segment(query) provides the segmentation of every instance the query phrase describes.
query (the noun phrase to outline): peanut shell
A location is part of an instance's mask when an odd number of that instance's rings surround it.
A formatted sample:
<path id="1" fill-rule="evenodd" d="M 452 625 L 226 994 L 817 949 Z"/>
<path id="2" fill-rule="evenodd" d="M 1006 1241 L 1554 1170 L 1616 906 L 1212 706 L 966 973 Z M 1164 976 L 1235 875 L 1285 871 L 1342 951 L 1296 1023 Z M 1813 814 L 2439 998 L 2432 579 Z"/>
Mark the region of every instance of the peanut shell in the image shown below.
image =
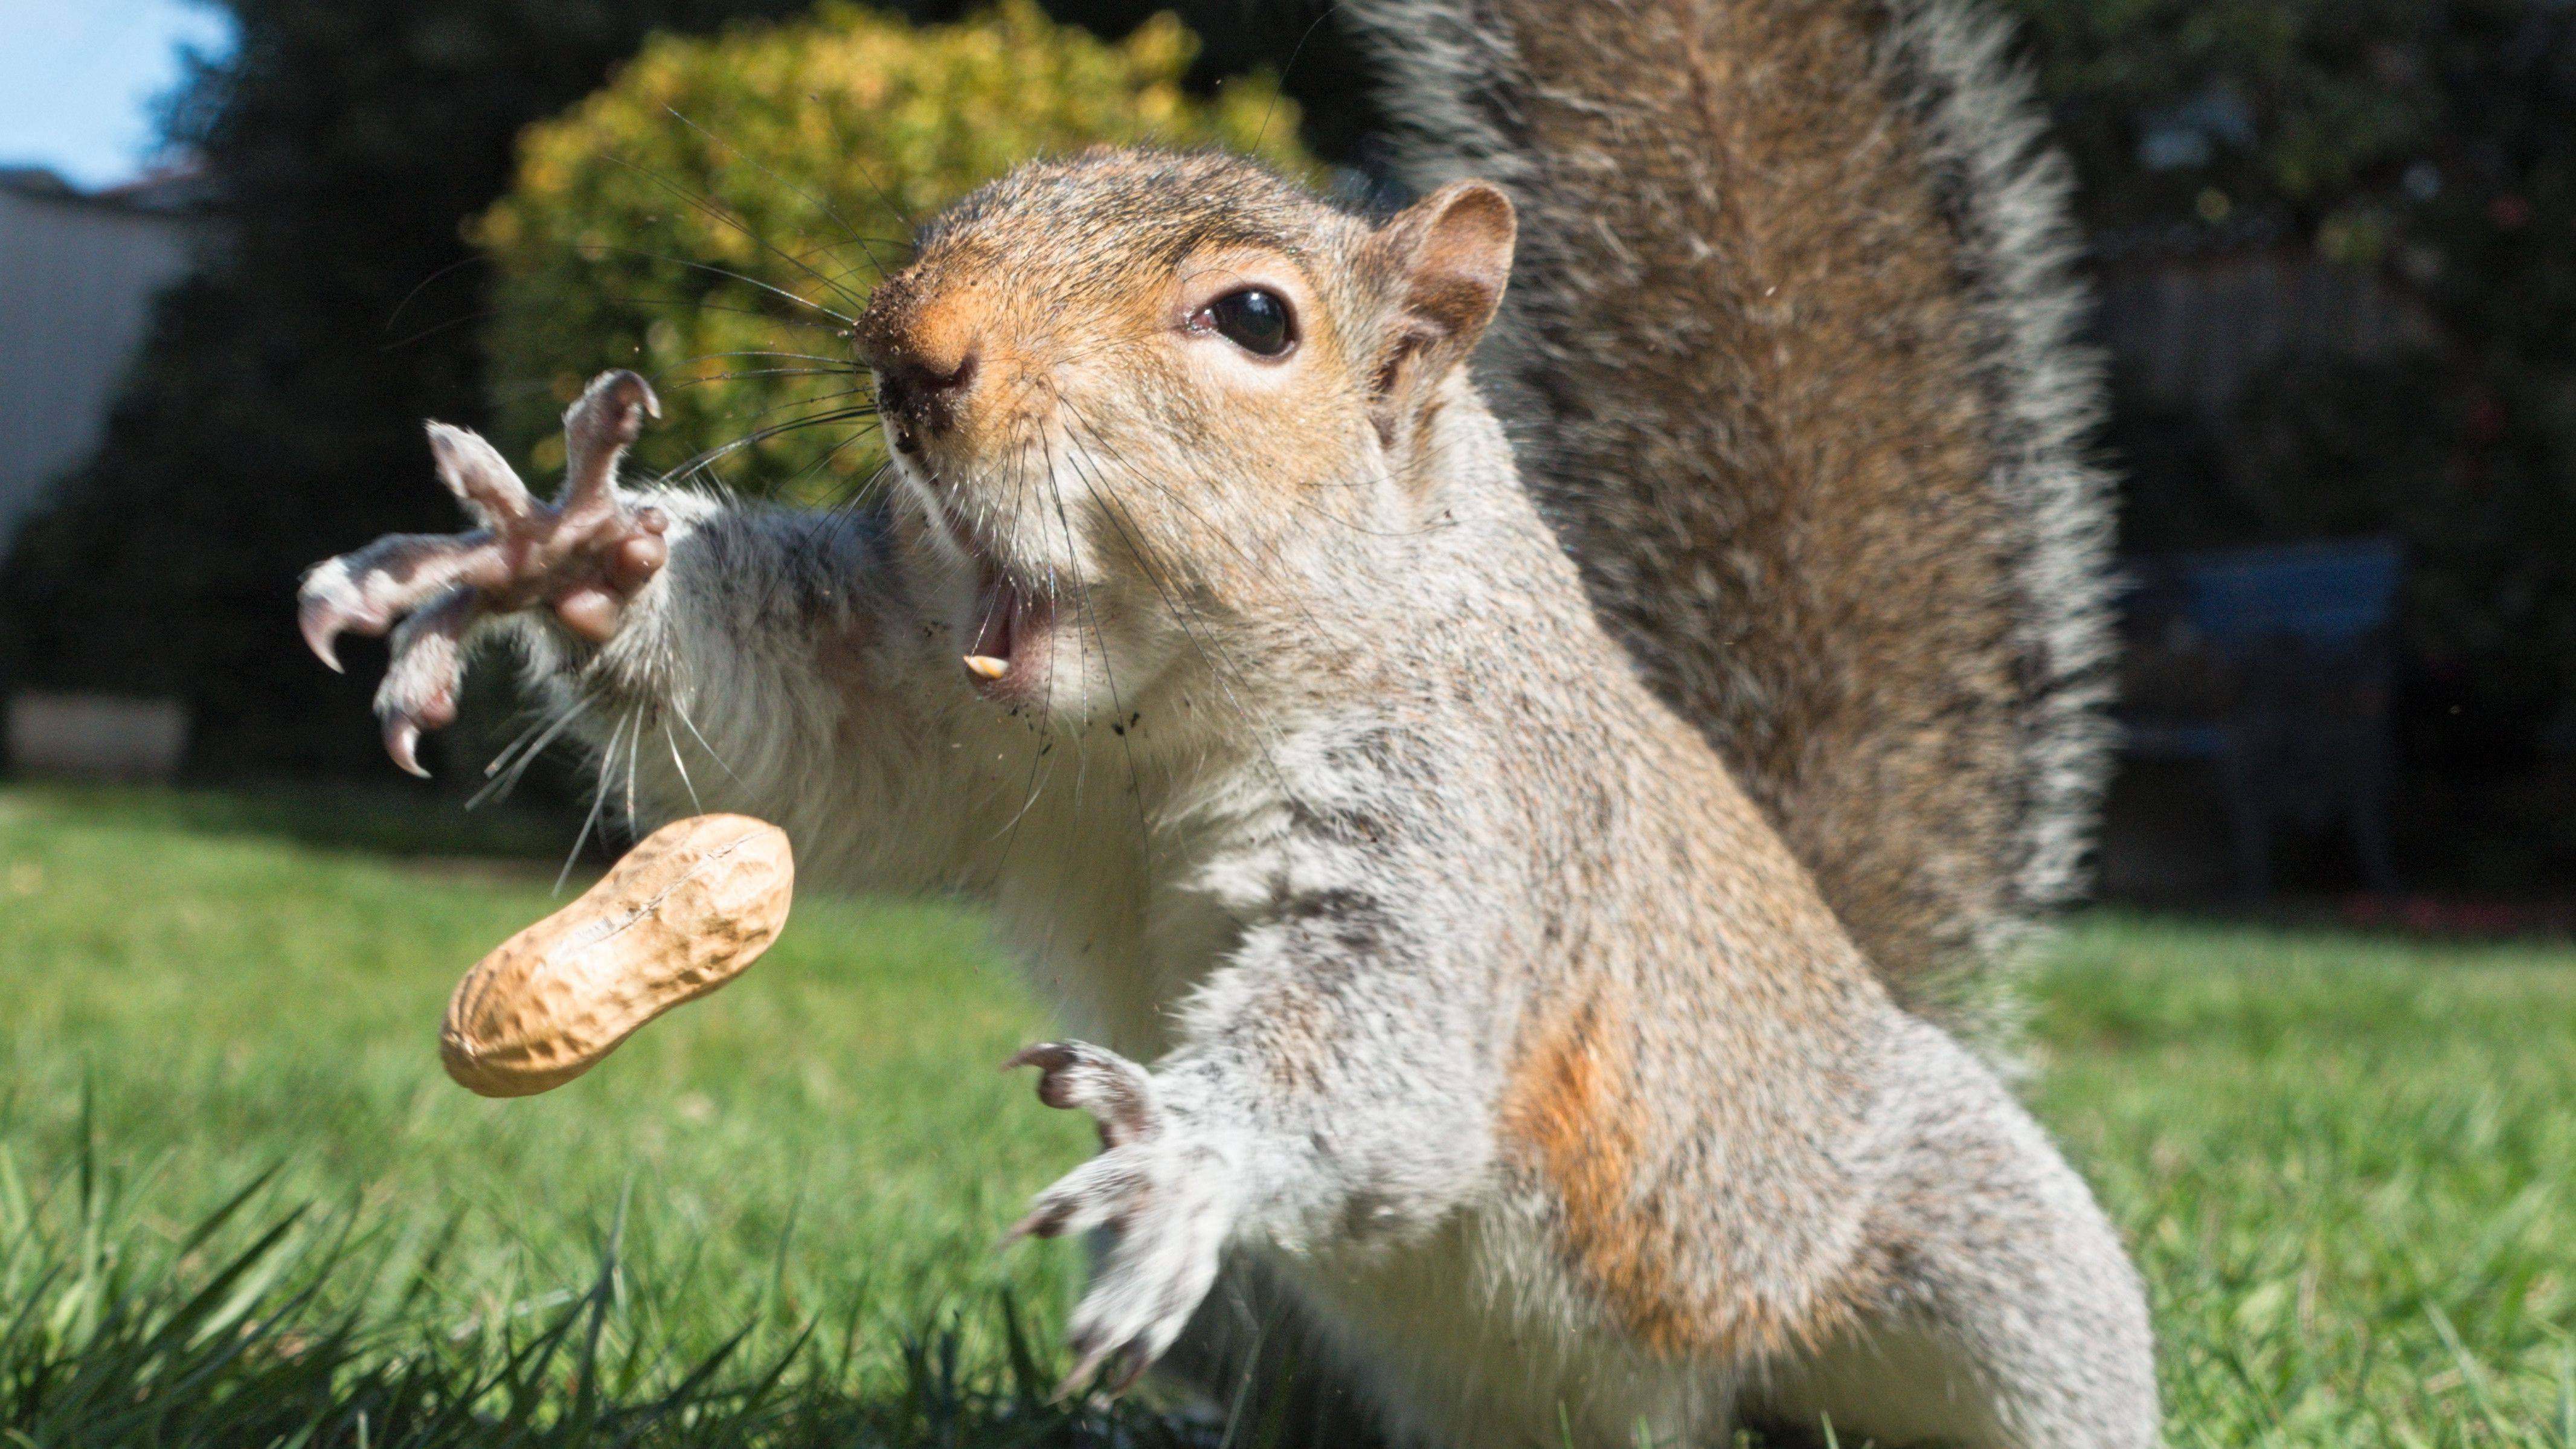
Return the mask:
<path id="1" fill-rule="evenodd" d="M 728 983 L 768 948 L 786 922 L 793 890 L 792 854 L 786 834 L 768 823 L 741 815 L 704 815 L 674 822 L 650 834 L 577 900 L 501 944 L 464 977 L 452 998 L 441 1030 L 441 1057 L 451 1078 L 483 1096 L 512 1097 L 541 1093 L 583 1074 L 654 1016 Z"/>

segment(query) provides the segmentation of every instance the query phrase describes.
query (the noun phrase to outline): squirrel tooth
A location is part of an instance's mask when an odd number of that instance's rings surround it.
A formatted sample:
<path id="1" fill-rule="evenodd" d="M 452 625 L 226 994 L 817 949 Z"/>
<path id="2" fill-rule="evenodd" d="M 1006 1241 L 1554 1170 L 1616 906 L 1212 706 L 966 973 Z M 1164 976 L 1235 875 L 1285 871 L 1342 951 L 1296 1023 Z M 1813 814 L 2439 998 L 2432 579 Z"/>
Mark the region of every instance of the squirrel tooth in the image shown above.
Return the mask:
<path id="1" fill-rule="evenodd" d="M 988 680 L 998 680 L 1005 676 L 1010 668 L 1009 660 L 987 655 L 966 655 L 963 661 L 967 669 L 978 677 Z"/>

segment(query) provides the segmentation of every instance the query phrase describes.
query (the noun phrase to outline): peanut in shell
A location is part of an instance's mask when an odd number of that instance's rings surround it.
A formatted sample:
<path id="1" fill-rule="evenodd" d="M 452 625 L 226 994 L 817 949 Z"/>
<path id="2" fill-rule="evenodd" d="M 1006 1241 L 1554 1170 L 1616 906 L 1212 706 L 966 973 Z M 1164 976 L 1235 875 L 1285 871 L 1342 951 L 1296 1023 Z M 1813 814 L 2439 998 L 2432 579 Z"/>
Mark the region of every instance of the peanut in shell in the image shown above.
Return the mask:
<path id="1" fill-rule="evenodd" d="M 501 944 L 465 976 L 452 997 L 441 1031 L 441 1057 L 451 1078 L 483 1096 L 512 1097 L 541 1093 L 583 1074 L 654 1016 L 726 984 L 766 951 L 786 922 L 794 886 L 789 840 L 777 827 L 747 816 L 717 814 L 681 819 L 650 834 L 577 900 Z"/>

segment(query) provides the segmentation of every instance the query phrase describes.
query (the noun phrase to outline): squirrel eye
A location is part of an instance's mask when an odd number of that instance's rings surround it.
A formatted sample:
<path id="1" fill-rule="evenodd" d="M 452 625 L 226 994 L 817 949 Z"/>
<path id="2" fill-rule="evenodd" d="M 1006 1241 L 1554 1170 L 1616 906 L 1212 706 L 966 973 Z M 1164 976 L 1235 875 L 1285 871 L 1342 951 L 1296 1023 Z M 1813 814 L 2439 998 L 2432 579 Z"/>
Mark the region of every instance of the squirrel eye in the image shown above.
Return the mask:
<path id="1" fill-rule="evenodd" d="M 1285 352 L 1294 340 L 1287 302 L 1273 292 L 1258 288 L 1249 288 L 1222 297 L 1204 307 L 1192 320 L 1194 326 L 1214 331 L 1256 356 L 1275 357 Z"/>

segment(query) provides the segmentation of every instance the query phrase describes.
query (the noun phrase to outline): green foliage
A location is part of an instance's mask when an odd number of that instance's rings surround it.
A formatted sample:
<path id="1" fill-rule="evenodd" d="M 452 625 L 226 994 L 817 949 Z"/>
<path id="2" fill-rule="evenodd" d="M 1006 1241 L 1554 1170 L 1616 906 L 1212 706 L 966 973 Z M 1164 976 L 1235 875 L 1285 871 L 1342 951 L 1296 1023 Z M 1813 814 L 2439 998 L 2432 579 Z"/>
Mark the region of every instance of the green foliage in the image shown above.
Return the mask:
<path id="1" fill-rule="evenodd" d="M 375 1449 L 636 1443 L 915 1446 L 1154 1444 L 1152 1418 L 1048 1412 L 1029 1401 L 1064 1363 L 1057 1335 L 1079 1254 L 1068 1245 L 993 1248 L 1027 1197 L 1094 1147 L 1078 1116 L 1045 1110 L 993 1064 L 1046 1027 L 967 915 L 804 898 L 778 947 L 739 983 L 644 1030 L 592 1074 L 540 1098 L 490 1103 L 449 1085 L 435 1060 L 434 1023 L 463 966 L 548 906 L 555 861 L 459 863 L 437 820 L 404 813 L 396 858 L 331 845 L 322 818 L 354 807 L 108 791 L 0 791 L 0 1080 L 0 1430 L 66 1446 L 310 1443 Z M 2096 916 L 2077 924 L 2037 975 L 2035 1103 L 2120 1223 L 2151 1285 L 2174 1445 L 2576 1449 L 2576 1197 L 2576 953 L 2563 943 L 2487 947 Z M 197 1229 L 272 1165 L 267 1184 L 202 1243 Z M 318 1205 L 263 1248 L 266 1231 L 303 1202 Z"/>
<path id="2" fill-rule="evenodd" d="M 658 36 L 602 91 L 523 137 L 516 185 L 476 228 L 500 275 L 488 350 L 504 431 L 548 466 L 561 462 L 554 415 L 601 366 L 630 365 L 657 381 L 669 411 L 654 440 L 664 462 L 744 438 L 758 439 L 724 457 L 724 475 L 738 490 L 813 499 L 845 497 L 882 459 L 871 430 L 847 412 L 866 400 L 841 333 L 879 274 L 905 258 L 910 224 L 1027 158 L 1112 142 L 1219 147 L 1260 154 L 1293 172 L 1310 170 L 1297 145 L 1297 110 L 1266 76 L 1229 82 L 1203 100 L 1182 88 L 1198 44 L 1170 14 L 1155 17 L 1115 44 L 1049 21 L 1027 0 L 949 25 L 921 28 L 855 5 L 831 2 L 806 21 L 739 27 L 714 40 Z"/>

